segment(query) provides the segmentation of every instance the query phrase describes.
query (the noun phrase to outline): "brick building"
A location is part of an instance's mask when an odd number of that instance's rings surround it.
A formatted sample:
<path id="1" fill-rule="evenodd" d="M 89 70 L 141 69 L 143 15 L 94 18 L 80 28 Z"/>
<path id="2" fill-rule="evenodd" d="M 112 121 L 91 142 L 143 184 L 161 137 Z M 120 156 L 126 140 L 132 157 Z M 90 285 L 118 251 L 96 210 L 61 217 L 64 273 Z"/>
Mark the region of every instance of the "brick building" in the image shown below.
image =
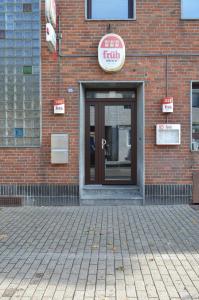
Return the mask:
<path id="1" fill-rule="evenodd" d="M 83 204 L 89 204 L 95 198 L 102 203 L 107 199 L 121 200 L 125 203 L 190 203 L 192 199 L 193 176 L 199 169 L 199 41 L 198 37 L 199 23 L 199 5 L 197 0 L 162 0 L 158 1 L 146 0 L 119 0 L 115 1 L 95 0 L 57 1 L 57 24 L 55 29 L 57 36 L 57 58 L 49 51 L 46 41 L 46 32 L 45 3 L 37 0 L 11 1 L 5 0 L 0 6 L 0 100 L 1 104 L 0 119 L 0 187 L 1 197 L 11 196 L 20 197 L 28 204 L 40 203 L 41 198 L 51 203 L 65 203 L 69 198 L 74 204 L 79 194 Z M 110 72 L 103 70 L 98 61 L 98 46 L 101 38 L 111 33 L 121 37 L 125 46 L 125 60 L 119 68 Z M 173 113 L 162 113 L 161 101 L 166 97 L 172 97 L 174 106 Z M 65 114 L 54 114 L 53 100 L 64 99 Z M 104 54 L 108 62 L 118 59 Z"/>

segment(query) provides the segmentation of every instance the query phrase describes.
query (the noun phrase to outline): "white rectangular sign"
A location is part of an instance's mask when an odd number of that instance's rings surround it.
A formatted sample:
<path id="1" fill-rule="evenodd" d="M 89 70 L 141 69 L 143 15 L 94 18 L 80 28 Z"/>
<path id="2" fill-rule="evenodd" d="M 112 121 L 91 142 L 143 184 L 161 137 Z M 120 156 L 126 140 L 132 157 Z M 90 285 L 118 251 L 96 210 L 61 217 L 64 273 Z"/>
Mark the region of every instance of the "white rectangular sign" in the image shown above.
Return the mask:
<path id="1" fill-rule="evenodd" d="M 157 124 L 156 127 L 156 144 L 159 145 L 180 145 L 181 143 L 181 125 L 179 124 Z"/>
<path id="2" fill-rule="evenodd" d="M 50 23 L 47 23 L 46 26 L 46 39 L 48 46 L 49 50 L 52 52 L 56 52 L 56 34 L 54 29 Z"/>
<path id="3" fill-rule="evenodd" d="M 52 24 L 55 29 L 56 27 L 56 4 L 55 0 L 45 0 L 45 14 L 47 21 L 48 22 Z"/>

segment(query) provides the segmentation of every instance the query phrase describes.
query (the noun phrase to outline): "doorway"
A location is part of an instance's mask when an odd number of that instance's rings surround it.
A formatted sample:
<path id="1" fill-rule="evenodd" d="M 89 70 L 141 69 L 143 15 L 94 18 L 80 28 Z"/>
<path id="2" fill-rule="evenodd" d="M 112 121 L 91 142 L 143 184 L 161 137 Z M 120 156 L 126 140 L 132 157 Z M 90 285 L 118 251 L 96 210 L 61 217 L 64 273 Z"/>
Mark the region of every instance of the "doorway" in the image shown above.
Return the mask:
<path id="1" fill-rule="evenodd" d="M 135 185 L 137 182 L 137 137 L 136 118 L 137 114 L 136 103 L 136 91 L 123 91 L 86 91 L 85 112 L 85 184 L 119 185 L 124 184 Z"/>

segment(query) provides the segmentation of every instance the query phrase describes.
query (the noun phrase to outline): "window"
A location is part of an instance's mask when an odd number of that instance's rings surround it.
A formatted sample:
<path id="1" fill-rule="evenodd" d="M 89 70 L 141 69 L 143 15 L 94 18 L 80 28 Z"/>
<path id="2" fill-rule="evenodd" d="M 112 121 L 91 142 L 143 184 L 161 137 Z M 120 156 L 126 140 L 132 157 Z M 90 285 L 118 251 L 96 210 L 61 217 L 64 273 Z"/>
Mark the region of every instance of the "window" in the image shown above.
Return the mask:
<path id="1" fill-rule="evenodd" d="M 136 95 L 135 96 L 135 91 L 127 90 L 121 91 L 123 90 L 112 90 L 108 91 L 100 90 L 88 90 L 86 93 L 86 99 L 98 99 L 102 98 L 106 99 L 107 98 L 124 99 L 129 99 L 133 98 L 134 99 Z M 128 106 L 127 109 L 129 108 Z"/>
<path id="2" fill-rule="evenodd" d="M 198 88 L 194 88 L 194 84 L 193 83 L 192 96 L 192 150 L 197 151 L 195 150 L 199 150 L 199 90 Z"/>
<path id="3" fill-rule="evenodd" d="M 15 147 L 40 146 L 40 31 L 34 26 L 39 26 L 40 13 L 39 8 L 39 0 L 30 0 L 29 3 L 19 4 L 23 1 L 1 1 L 1 7 L 0 18 L 1 22 L 0 33 L 0 147 Z"/>
<path id="4" fill-rule="evenodd" d="M 87 18 L 89 19 L 102 20 L 120 20 L 133 19 L 135 14 L 134 15 L 135 7 L 135 0 L 87 0 Z"/>
<path id="5" fill-rule="evenodd" d="M 181 0 L 181 15 L 182 19 L 199 19 L 199 0 Z"/>
<path id="6" fill-rule="evenodd" d="M 32 4 L 30 3 L 24 3 L 23 6 L 23 12 L 32 12 Z"/>
<path id="7" fill-rule="evenodd" d="M 28 75 L 32 74 L 32 66 L 23 66 L 23 74 L 27 74 Z"/>
<path id="8" fill-rule="evenodd" d="M 0 39 L 5 39 L 5 30 L 0 30 Z"/>

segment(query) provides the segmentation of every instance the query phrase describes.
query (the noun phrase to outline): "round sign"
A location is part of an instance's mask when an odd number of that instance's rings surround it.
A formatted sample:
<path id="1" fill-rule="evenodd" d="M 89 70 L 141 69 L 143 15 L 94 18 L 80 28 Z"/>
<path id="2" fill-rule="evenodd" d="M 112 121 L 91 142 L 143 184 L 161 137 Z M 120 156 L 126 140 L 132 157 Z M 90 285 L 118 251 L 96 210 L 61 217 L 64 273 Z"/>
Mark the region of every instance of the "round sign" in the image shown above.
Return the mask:
<path id="1" fill-rule="evenodd" d="M 124 64 L 125 60 L 125 45 L 123 39 L 118 35 L 111 33 L 102 37 L 102 38 L 99 43 L 98 50 L 98 58 L 99 64 L 102 69 L 107 72 L 115 72 L 121 70 Z"/>

